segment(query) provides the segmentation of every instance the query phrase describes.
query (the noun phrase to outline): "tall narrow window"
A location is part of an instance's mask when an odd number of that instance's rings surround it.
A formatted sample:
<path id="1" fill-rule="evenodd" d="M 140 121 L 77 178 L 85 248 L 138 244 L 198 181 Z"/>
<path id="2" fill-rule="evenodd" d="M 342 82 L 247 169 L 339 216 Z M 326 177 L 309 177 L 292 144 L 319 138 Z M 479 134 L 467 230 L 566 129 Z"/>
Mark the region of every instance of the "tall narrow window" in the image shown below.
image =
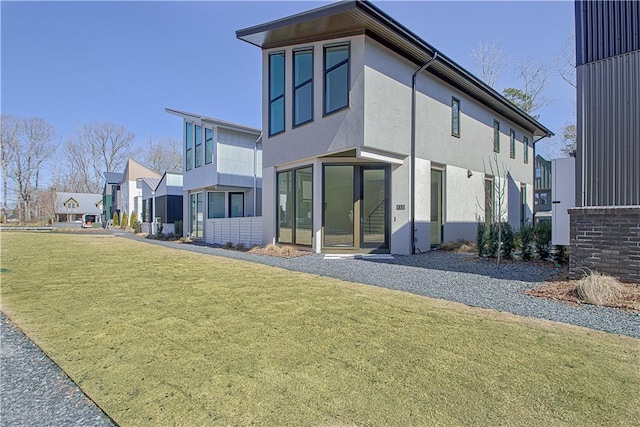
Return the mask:
<path id="1" fill-rule="evenodd" d="M 244 217 L 244 193 L 229 193 L 229 218 L 240 217 Z"/>
<path id="2" fill-rule="evenodd" d="M 527 221 L 528 223 L 527 212 L 528 214 L 527 207 L 527 199 L 526 184 L 521 183 L 520 185 L 520 189 L 521 201 L 520 200 L 521 209 L 520 222 L 522 228 Z"/>
<path id="3" fill-rule="evenodd" d="M 494 181 L 493 177 L 485 177 L 484 189 L 485 203 L 484 209 L 485 217 L 485 223 L 487 227 L 494 222 L 495 218 L 494 217 Z"/>
<path id="4" fill-rule="evenodd" d="M 516 135 L 515 130 L 511 129 L 510 130 L 510 157 L 515 159 L 516 153 L 515 154 L 516 148 Z"/>
<path id="5" fill-rule="evenodd" d="M 205 128 L 205 164 L 211 164 L 213 161 L 213 130 L 208 128 Z"/>
<path id="6" fill-rule="evenodd" d="M 279 172 L 277 176 L 278 198 L 277 200 L 278 208 L 277 216 L 278 220 L 277 228 L 278 238 L 278 242 L 283 243 L 293 243 L 294 196 L 293 185 L 293 171 Z"/>
<path id="7" fill-rule="evenodd" d="M 297 126 L 313 120 L 313 49 L 308 49 L 293 51 L 293 82 L 294 86 L 293 105 L 293 127 Z"/>
<path id="8" fill-rule="evenodd" d="M 195 167 L 197 168 L 202 166 L 202 129 L 200 125 L 195 125 Z"/>
<path id="9" fill-rule="evenodd" d="M 493 137 L 494 151 L 499 153 L 500 149 L 500 122 L 496 120 L 494 120 L 494 128 Z"/>
<path id="10" fill-rule="evenodd" d="M 324 47 L 324 113 L 328 114 L 347 107 L 349 99 L 349 44 Z"/>
<path id="11" fill-rule="evenodd" d="M 523 138 L 524 152 L 524 163 L 528 163 L 529 161 L 529 140 L 527 136 L 524 136 Z"/>
<path id="12" fill-rule="evenodd" d="M 285 52 L 278 53 L 273 53 L 269 55 L 269 135 L 271 136 L 285 131 Z"/>
<path id="13" fill-rule="evenodd" d="M 185 169 L 188 171 L 192 169 L 193 163 L 193 127 L 192 123 L 185 123 L 185 143 L 186 149 L 185 162 Z"/>
<path id="14" fill-rule="evenodd" d="M 225 192 L 208 192 L 208 203 L 207 218 L 225 218 Z"/>
<path id="15" fill-rule="evenodd" d="M 461 101 L 452 96 L 452 101 L 451 108 L 452 106 L 451 115 L 452 113 L 451 120 L 451 131 L 453 136 L 460 137 L 460 102 Z"/>

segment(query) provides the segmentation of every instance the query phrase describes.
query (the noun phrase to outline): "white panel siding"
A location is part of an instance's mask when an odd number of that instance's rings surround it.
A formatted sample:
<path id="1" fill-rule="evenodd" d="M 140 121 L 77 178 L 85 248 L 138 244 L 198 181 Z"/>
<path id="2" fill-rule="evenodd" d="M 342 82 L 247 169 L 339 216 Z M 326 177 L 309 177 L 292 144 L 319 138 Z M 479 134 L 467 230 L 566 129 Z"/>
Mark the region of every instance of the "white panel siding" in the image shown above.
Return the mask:
<path id="1" fill-rule="evenodd" d="M 242 242 L 247 247 L 262 244 L 262 217 L 245 217 L 241 218 L 229 218 L 207 219 L 205 229 L 205 242 L 209 244 L 218 244 L 223 245 L 229 242 L 235 245 Z"/>

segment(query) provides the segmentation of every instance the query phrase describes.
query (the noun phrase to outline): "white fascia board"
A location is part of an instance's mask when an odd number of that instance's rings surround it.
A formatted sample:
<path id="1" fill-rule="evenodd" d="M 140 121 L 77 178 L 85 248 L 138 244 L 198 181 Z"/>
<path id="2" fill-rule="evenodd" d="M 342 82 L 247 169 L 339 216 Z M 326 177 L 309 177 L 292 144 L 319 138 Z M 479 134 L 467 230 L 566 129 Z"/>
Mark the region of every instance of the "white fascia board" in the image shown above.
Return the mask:
<path id="1" fill-rule="evenodd" d="M 396 153 L 391 153 L 378 150 L 367 147 L 359 147 L 357 150 L 357 157 L 367 159 L 379 161 L 392 164 L 402 165 L 406 156 Z"/>

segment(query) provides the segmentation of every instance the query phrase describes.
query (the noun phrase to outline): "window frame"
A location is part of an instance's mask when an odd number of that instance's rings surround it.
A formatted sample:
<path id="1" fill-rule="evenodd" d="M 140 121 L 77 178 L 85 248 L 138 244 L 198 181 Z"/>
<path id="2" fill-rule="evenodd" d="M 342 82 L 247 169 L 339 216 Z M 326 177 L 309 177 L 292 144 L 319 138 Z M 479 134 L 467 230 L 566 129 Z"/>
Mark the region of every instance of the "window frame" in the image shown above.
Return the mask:
<path id="1" fill-rule="evenodd" d="M 460 118 L 460 99 L 452 96 L 451 107 L 451 132 L 452 136 L 459 138 L 461 133 Z M 454 105 L 457 105 L 457 110 L 454 110 Z M 458 126 L 453 126 L 455 122 Z"/>
<path id="2" fill-rule="evenodd" d="M 350 94 L 351 56 L 350 41 L 344 41 L 346 42 L 341 42 L 323 45 L 323 117 L 325 117 L 349 108 L 350 104 Z M 327 111 L 327 75 L 331 72 L 346 64 L 347 68 L 347 100 L 345 105 L 331 111 Z M 327 71 L 327 49 L 335 48 L 336 47 L 346 47 L 347 53 L 347 59 L 333 66 Z"/>
<path id="3" fill-rule="evenodd" d="M 529 162 L 529 151 L 528 153 L 529 147 L 529 139 L 527 136 L 523 136 L 523 143 L 524 149 L 523 160 L 525 164 L 528 164 Z"/>
<path id="4" fill-rule="evenodd" d="M 292 129 L 314 121 L 314 49 L 312 45 L 311 47 L 306 47 L 293 50 L 292 55 Z M 310 100 L 311 117 L 307 120 L 298 123 L 296 120 L 296 92 L 310 84 L 311 86 L 311 102 Z M 297 86 L 295 82 L 296 68 L 296 55 L 303 53 L 311 53 L 311 77 Z"/>
<path id="5" fill-rule="evenodd" d="M 280 212 L 280 197 L 279 178 L 280 174 L 291 173 L 291 191 L 292 199 L 291 206 L 292 210 L 291 214 L 291 242 L 280 242 L 280 218 L 277 212 L 275 216 L 276 220 L 276 241 L 279 243 L 307 247 L 313 246 L 313 229 L 314 213 L 313 209 L 314 199 L 314 190 L 313 186 L 314 172 L 314 167 L 312 164 L 308 164 L 293 168 L 277 171 L 276 176 L 276 209 Z M 298 201 L 297 188 L 298 172 L 306 169 L 310 169 L 311 183 L 311 196 L 309 200 L 311 201 L 311 218 L 310 218 L 312 230 L 311 244 L 309 245 L 297 243 L 297 226 L 296 221 L 298 213 Z"/>
<path id="6" fill-rule="evenodd" d="M 268 92 L 267 96 L 269 105 L 268 108 L 268 132 L 270 137 L 286 132 L 286 53 L 283 49 L 282 51 L 270 52 L 268 55 Z M 282 79 L 283 83 L 282 85 L 283 89 L 281 94 L 272 99 L 271 97 L 272 87 L 272 72 L 271 59 L 276 56 L 282 56 L 283 65 Z M 272 129 L 272 105 L 281 99 L 282 99 L 282 130 L 275 132 Z"/>
<path id="7" fill-rule="evenodd" d="M 194 123 L 187 121 L 185 121 L 185 171 L 189 171 L 193 169 L 193 129 Z M 191 130 L 191 135 L 189 135 L 189 130 Z"/>
<path id="8" fill-rule="evenodd" d="M 207 219 L 214 219 L 225 218 L 227 217 L 227 213 L 226 209 L 227 207 L 226 192 L 220 191 L 207 191 Z M 222 205 L 224 212 L 222 216 L 212 216 L 212 210 L 210 209 L 211 205 L 211 197 L 215 194 L 222 194 L 223 198 Z"/>
<path id="9" fill-rule="evenodd" d="M 246 200 L 245 193 L 243 192 L 229 192 L 228 195 L 228 218 L 236 218 L 245 217 L 246 205 L 245 207 Z M 233 196 L 236 195 L 241 195 L 242 197 L 242 215 L 240 216 L 236 216 L 232 215 L 233 211 L 232 208 L 232 204 Z"/>
<path id="10" fill-rule="evenodd" d="M 510 128 L 510 158 L 515 159 L 516 157 L 516 131 L 512 128 Z"/>
<path id="11" fill-rule="evenodd" d="M 500 123 L 498 120 L 494 119 L 493 132 L 493 148 L 494 152 L 499 153 L 500 151 Z"/>
<path id="12" fill-rule="evenodd" d="M 214 132 L 213 128 L 208 127 L 204 127 L 204 133 L 205 157 L 204 161 L 205 165 L 212 164 L 214 156 L 213 153 L 213 148 Z M 211 135 L 211 139 L 207 139 L 207 131 L 210 131 Z"/>
<path id="13" fill-rule="evenodd" d="M 203 136 L 203 129 L 202 125 L 194 124 L 194 167 L 199 169 L 202 165 L 202 160 L 203 152 L 202 154 Z"/>

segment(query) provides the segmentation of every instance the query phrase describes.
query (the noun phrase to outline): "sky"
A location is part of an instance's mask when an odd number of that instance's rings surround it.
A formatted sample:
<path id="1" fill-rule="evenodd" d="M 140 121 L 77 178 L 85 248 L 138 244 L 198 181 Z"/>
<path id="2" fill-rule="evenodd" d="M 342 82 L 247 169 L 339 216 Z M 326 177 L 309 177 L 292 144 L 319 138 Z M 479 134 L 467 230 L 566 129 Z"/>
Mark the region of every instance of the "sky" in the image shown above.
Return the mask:
<path id="1" fill-rule="evenodd" d="M 261 49 L 235 38 L 237 30 L 312 9 L 331 2 L 291 1 L 233 2 L 214 1 L 178 2 L 147 1 L 141 2 L 27 2 L 2 0 L 1 5 L 1 113 L 23 117 L 41 117 L 54 126 L 60 145 L 83 124 L 105 122 L 123 125 L 136 134 L 136 143 L 142 148 L 147 137 L 182 139 L 182 119 L 164 112 L 166 107 L 261 128 Z M 554 103 L 538 111 L 540 122 L 557 134 L 563 126 L 575 121 L 575 91 L 553 72 L 552 59 L 574 31 L 574 3 L 570 1 L 373 1 L 379 8 L 473 74 L 477 74 L 471 56 L 472 49 L 480 43 L 497 41 L 513 59 L 538 61 L 548 65 L 550 76 L 546 94 Z M 519 84 L 507 69 L 497 83 L 497 90 Z M 554 145 L 544 141 L 537 145 L 539 152 L 552 154 Z"/>

